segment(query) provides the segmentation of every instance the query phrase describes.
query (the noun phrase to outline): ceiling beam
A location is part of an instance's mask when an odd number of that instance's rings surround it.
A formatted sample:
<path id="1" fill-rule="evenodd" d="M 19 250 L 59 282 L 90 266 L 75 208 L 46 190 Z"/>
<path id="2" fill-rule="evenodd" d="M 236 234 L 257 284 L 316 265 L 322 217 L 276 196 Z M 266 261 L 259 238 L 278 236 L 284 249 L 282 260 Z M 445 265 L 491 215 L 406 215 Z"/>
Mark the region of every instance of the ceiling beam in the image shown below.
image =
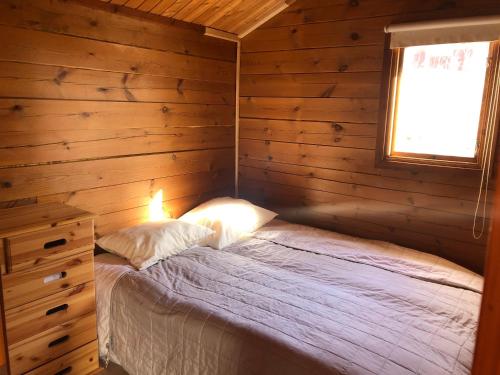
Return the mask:
<path id="1" fill-rule="evenodd" d="M 288 0 L 280 6 L 276 8 L 271 12 L 265 16 L 263 17 L 257 22 L 244 31 L 238 34 L 239 38 L 243 38 L 262 25 L 274 17 L 295 2 L 295 0 Z"/>
<path id="2" fill-rule="evenodd" d="M 240 39 L 239 39 L 238 35 L 220 30 L 208 27 L 207 28 L 206 26 L 204 35 L 217 38 L 226 40 L 234 42 L 239 42 Z"/>

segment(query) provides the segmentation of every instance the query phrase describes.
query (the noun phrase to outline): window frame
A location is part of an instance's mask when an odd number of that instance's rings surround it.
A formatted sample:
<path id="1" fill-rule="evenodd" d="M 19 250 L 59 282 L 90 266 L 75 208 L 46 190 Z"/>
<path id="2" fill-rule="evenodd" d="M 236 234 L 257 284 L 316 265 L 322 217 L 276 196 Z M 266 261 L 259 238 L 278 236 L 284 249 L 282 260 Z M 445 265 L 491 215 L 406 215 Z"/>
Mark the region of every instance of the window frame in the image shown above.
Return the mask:
<path id="1" fill-rule="evenodd" d="M 378 131 L 376 143 L 376 167 L 385 167 L 418 169 L 441 168 L 445 167 L 472 170 L 481 170 L 484 158 L 484 152 L 486 133 L 489 125 L 495 119 L 494 130 L 495 140 L 497 127 L 496 114 L 499 108 L 491 108 L 493 98 L 499 88 L 494 85 L 499 75 L 500 51 L 500 41 L 492 41 L 490 45 L 489 62 L 486 73 L 478 132 L 476 151 L 474 158 L 440 155 L 394 152 L 392 139 L 395 129 L 395 117 L 397 110 L 399 87 L 401 79 L 404 48 L 390 49 L 390 34 L 386 34 L 379 111 Z"/>

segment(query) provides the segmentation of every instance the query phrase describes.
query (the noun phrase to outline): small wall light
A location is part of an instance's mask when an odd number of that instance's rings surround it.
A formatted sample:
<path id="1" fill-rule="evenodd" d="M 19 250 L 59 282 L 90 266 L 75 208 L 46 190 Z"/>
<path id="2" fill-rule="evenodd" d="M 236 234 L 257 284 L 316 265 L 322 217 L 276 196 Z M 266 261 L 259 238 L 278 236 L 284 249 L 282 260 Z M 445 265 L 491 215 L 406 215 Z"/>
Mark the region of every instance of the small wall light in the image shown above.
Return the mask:
<path id="1" fill-rule="evenodd" d="M 161 221 L 167 219 L 168 216 L 165 213 L 163 209 L 163 190 L 161 189 L 156 192 L 156 193 L 152 199 L 149 204 L 149 221 Z"/>

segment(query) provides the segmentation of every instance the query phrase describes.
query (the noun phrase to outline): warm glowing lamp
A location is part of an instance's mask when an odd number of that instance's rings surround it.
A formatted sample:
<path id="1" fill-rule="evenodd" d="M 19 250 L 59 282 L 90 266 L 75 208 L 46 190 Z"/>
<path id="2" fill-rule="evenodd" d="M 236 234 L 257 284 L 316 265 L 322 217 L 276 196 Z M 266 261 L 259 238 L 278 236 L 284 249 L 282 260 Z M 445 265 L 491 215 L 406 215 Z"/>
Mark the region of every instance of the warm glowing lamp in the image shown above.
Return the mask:
<path id="1" fill-rule="evenodd" d="M 161 188 L 160 190 L 156 192 L 156 193 L 149 204 L 149 221 L 161 221 L 166 219 L 167 217 L 163 209 L 163 192 Z"/>

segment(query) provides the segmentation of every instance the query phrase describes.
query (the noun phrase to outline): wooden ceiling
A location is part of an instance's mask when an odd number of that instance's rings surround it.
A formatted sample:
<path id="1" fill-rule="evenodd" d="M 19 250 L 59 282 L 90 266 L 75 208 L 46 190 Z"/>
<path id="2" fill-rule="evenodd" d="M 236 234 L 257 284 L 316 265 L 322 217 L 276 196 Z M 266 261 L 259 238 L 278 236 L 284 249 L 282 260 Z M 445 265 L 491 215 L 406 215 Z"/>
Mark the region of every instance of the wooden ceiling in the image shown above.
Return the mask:
<path id="1" fill-rule="evenodd" d="M 104 2 L 119 5 L 120 5 L 148 13 L 197 24 L 243 37 L 284 9 L 295 0 L 100 0 Z"/>

